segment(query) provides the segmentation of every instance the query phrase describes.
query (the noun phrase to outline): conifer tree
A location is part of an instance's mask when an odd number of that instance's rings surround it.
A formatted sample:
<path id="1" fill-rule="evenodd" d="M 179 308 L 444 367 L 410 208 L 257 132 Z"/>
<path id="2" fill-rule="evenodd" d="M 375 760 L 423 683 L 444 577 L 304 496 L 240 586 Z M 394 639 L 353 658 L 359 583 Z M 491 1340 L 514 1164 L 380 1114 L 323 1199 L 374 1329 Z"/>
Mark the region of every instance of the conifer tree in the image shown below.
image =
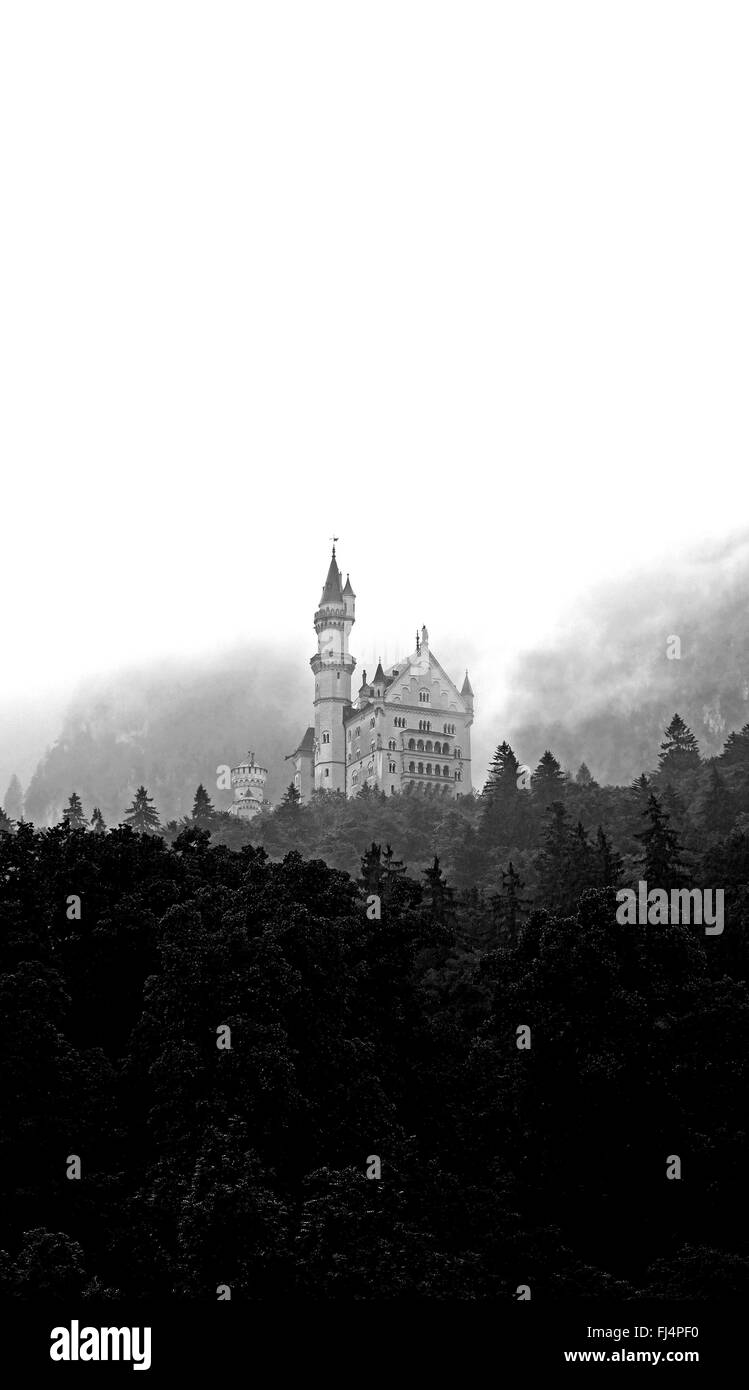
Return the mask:
<path id="1" fill-rule="evenodd" d="M 724 838 L 728 833 L 734 820 L 730 796 L 725 781 L 718 768 L 717 763 L 713 763 L 710 768 L 706 782 L 702 789 L 698 802 L 698 815 L 702 828 L 712 838 Z"/>
<path id="2" fill-rule="evenodd" d="M 192 811 L 192 820 L 199 823 L 204 822 L 209 822 L 215 814 L 215 808 L 207 791 L 201 783 L 197 788 L 195 794 Z"/>
<path id="3" fill-rule="evenodd" d="M 659 763 L 659 772 L 680 776 L 682 773 L 698 769 L 701 763 L 697 739 L 678 713 L 675 713 L 665 733 L 665 737 L 660 746 Z"/>
<path id="4" fill-rule="evenodd" d="M 71 829 L 84 829 L 87 825 L 87 821 L 83 811 L 81 800 L 77 793 L 73 792 L 69 798 L 68 805 L 63 812 L 63 822 L 67 823 Z"/>
<path id="5" fill-rule="evenodd" d="M 149 796 L 145 787 L 141 785 L 136 791 L 133 802 L 127 812 L 123 823 L 139 833 L 143 834 L 156 832 L 160 827 L 159 817 L 152 800 Z"/>
<path id="6" fill-rule="evenodd" d="M 496 914 L 501 929 L 511 941 L 515 941 L 520 923 L 530 902 L 521 895 L 525 884 L 515 869 L 511 860 L 506 871 L 502 871 L 500 892 L 492 897 L 491 904 Z"/>
<path id="7" fill-rule="evenodd" d="M 300 794 L 292 781 L 288 786 L 280 803 L 280 807 L 293 810 L 299 807 L 301 799 Z"/>
<path id="8" fill-rule="evenodd" d="M 565 778 L 558 761 L 550 751 L 546 750 L 531 778 L 531 789 L 534 801 L 541 809 L 547 809 L 556 801 L 561 801 L 564 793 Z"/>
<path id="9" fill-rule="evenodd" d="M 425 868 L 422 872 L 425 883 L 425 898 L 430 909 L 433 920 L 442 922 L 452 905 L 453 891 L 448 885 L 440 866 L 439 858 L 435 854 L 432 866 Z"/>
<path id="10" fill-rule="evenodd" d="M 361 869 L 360 882 L 366 894 L 381 894 L 383 878 L 383 868 L 381 860 L 381 845 L 372 842 L 369 850 L 365 851 L 361 858 Z"/>
<path id="11" fill-rule="evenodd" d="M 2 807 L 0 807 L 0 833 L 4 833 L 8 834 L 12 833 L 13 827 L 13 823 L 9 817 L 6 814 Z"/>
<path id="12" fill-rule="evenodd" d="M 643 845 L 643 861 L 642 874 L 651 888 L 668 890 L 682 885 L 686 871 L 683 859 L 683 851 L 676 834 L 670 825 L 670 819 L 655 794 L 651 794 L 644 815 L 647 821 L 646 829 L 635 836 Z"/>
<path id="13" fill-rule="evenodd" d="M 99 806 L 94 808 L 90 823 L 93 833 L 104 833 L 106 830 L 106 824 Z"/>
<path id="14" fill-rule="evenodd" d="M 595 780 L 585 762 L 581 762 L 575 777 L 575 781 L 578 786 L 589 788 L 590 787 L 596 788 L 599 784 Z"/>
<path id="15" fill-rule="evenodd" d="M 613 846 L 600 824 L 597 830 L 595 850 L 598 883 L 600 887 L 618 886 L 621 878 L 623 863 L 622 857 Z"/>
<path id="16" fill-rule="evenodd" d="M 738 733 L 734 731 L 729 734 L 720 757 L 722 763 L 731 766 L 749 766 L 749 723 L 746 723 Z"/>

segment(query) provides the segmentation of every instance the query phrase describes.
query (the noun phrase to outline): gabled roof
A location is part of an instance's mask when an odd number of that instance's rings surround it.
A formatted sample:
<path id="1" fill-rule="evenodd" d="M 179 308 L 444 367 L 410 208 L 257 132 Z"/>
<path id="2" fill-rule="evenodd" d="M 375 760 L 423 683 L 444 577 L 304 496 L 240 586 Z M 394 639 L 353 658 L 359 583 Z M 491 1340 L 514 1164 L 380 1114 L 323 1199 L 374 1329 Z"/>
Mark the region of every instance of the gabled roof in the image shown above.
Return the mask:
<path id="1" fill-rule="evenodd" d="M 290 754 L 285 756 L 287 761 L 290 758 L 294 757 L 300 753 L 305 754 L 312 754 L 314 751 L 314 745 L 315 733 L 314 726 L 309 726 L 297 748 Z"/>

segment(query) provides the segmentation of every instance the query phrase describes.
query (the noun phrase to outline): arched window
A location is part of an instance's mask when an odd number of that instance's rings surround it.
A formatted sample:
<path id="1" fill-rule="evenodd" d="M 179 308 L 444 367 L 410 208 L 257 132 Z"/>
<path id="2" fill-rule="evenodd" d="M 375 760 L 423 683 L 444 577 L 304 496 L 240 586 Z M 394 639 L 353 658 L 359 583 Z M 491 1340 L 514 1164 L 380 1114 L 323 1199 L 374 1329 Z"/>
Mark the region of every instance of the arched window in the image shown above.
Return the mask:
<path id="1" fill-rule="evenodd" d="M 415 771 L 415 764 L 412 760 L 409 763 L 409 773 L 414 773 Z"/>
<path id="2" fill-rule="evenodd" d="M 462 752 L 459 746 L 456 750 L 456 756 L 459 758 L 463 757 L 462 756 Z"/>
<path id="3" fill-rule="evenodd" d="M 432 751 L 432 741 L 428 740 L 425 745 L 425 751 L 430 752 Z"/>
<path id="4" fill-rule="evenodd" d="M 445 777 L 449 777 L 449 768 L 446 764 L 443 768 L 443 776 Z"/>
<path id="5" fill-rule="evenodd" d="M 325 729 L 322 733 L 322 744 L 330 744 L 330 731 Z"/>
<path id="6" fill-rule="evenodd" d="M 374 716 L 370 718 L 369 724 L 370 728 L 374 728 L 375 726 L 375 720 Z"/>
<path id="7" fill-rule="evenodd" d="M 416 746 L 415 740 L 411 737 L 408 742 L 408 750 L 415 750 Z"/>
<path id="8" fill-rule="evenodd" d="M 424 768 L 423 762 L 419 762 L 418 767 L 418 772 L 419 774 L 423 774 Z"/>
<path id="9" fill-rule="evenodd" d="M 433 775 L 432 774 L 432 767 L 431 763 L 428 763 L 426 767 L 426 774 L 429 776 Z"/>
<path id="10" fill-rule="evenodd" d="M 388 746 L 389 750 L 396 750 L 396 743 L 395 739 L 391 738 L 388 742 Z"/>
<path id="11" fill-rule="evenodd" d="M 424 751 L 424 741 L 420 738 L 417 743 L 417 751 Z"/>
<path id="12" fill-rule="evenodd" d="M 396 771 L 396 765 L 394 761 L 390 759 L 389 764 L 389 772 L 393 775 Z"/>

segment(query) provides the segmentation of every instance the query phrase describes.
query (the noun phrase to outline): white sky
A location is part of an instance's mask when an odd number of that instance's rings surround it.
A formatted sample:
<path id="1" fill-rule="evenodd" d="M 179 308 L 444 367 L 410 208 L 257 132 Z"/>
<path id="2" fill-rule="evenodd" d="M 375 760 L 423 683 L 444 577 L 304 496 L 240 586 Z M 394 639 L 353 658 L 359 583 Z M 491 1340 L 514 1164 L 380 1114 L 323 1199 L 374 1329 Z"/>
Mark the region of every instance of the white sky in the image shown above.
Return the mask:
<path id="1" fill-rule="evenodd" d="M 359 599 L 352 649 L 362 663 L 379 648 L 392 662 L 426 621 L 434 648 L 482 649 L 481 680 L 495 679 L 520 649 L 568 622 L 578 595 L 601 580 L 683 552 L 746 521 L 749 353 L 749 8 L 743 3 L 642 0 L 333 3 L 28 0 L 0 8 L 0 441 L 3 598 L 0 639 L 3 696 L 66 688 L 89 671 L 260 635 L 312 652 L 312 621 L 334 531 Z"/>

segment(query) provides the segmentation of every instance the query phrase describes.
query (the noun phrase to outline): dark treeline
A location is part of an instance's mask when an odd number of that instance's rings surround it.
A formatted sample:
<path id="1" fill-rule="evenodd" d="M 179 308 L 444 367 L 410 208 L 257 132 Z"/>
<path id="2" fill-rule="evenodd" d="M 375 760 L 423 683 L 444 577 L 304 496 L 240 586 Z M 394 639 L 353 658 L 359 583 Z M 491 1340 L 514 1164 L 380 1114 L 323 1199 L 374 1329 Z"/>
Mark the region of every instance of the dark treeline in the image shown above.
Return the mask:
<path id="1" fill-rule="evenodd" d="M 746 1105 L 749 1010 L 745 924 L 749 874 L 747 729 L 707 768 L 681 723 L 670 726 L 658 773 L 630 791 L 598 788 L 584 773 L 566 782 L 549 754 L 527 790 L 510 749 L 499 747 L 487 796 L 440 808 L 426 799 L 328 798 L 300 808 L 292 795 L 262 825 L 276 860 L 255 843 L 233 850 L 216 839 L 260 828 L 224 823 L 201 788 L 190 821 L 159 836 L 146 789 L 133 800 L 129 825 L 106 831 L 72 802 L 65 823 L 46 831 L 6 822 L 0 841 L 3 1087 L 0 1179 L 6 1222 L 0 1255 L 0 1290 L 20 1296 L 113 1294 L 214 1299 L 220 1284 L 242 1299 L 281 1296 L 514 1298 L 519 1284 L 541 1297 L 641 1295 L 716 1299 L 749 1291 L 745 1181 L 748 1136 L 736 1122 Z M 709 939 L 698 925 L 619 926 L 614 887 L 639 873 L 661 888 L 688 882 L 726 889 L 726 931 Z M 313 835 L 318 856 L 359 855 L 353 877 L 307 854 Z M 672 1155 L 682 1160 L 682 1181 L 665 1176 Z M 80 1158 L 81 1179 L 67 1177 L 72 1155 Z M 366 1176 L 374 1155 L 381 1161 L 381 1179 Z M 407 871 L 401 848 L 416 846 Z"/>

